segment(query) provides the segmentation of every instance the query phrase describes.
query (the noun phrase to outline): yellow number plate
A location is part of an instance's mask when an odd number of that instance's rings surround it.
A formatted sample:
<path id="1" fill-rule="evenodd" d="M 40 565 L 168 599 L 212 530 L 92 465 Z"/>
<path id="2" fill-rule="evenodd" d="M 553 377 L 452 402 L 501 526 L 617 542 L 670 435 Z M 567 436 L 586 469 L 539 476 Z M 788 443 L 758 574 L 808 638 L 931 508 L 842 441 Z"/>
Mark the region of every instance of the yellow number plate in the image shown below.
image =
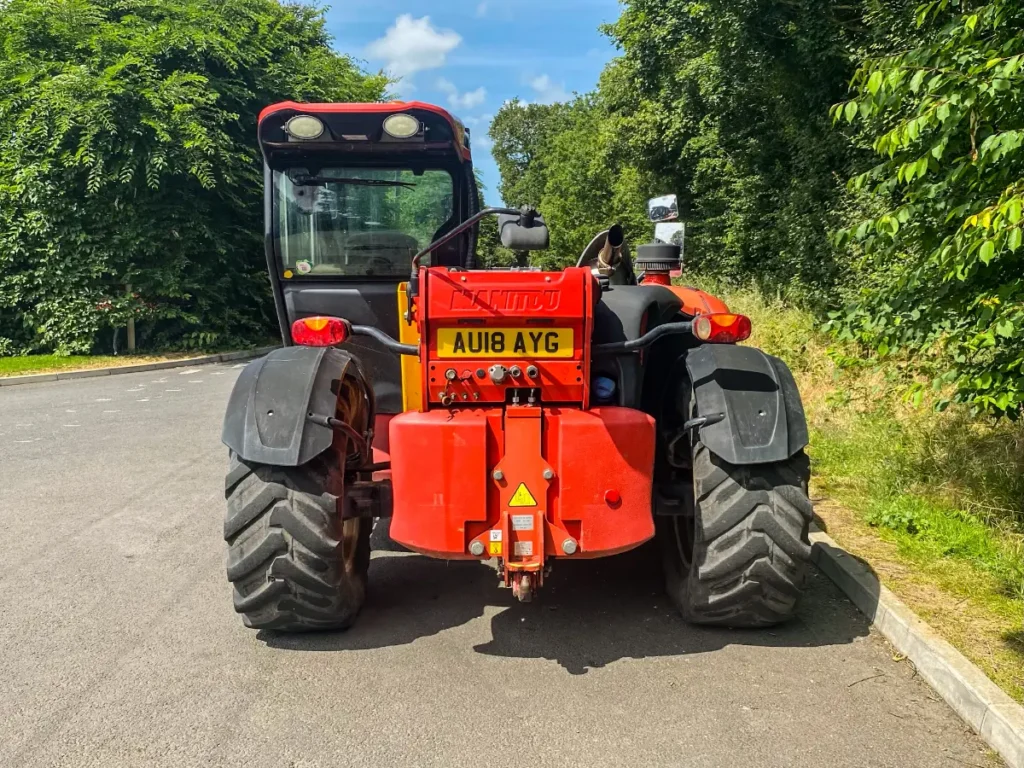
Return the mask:
<path id="1" fill-rule="evenodd" d="M 443 328 L 437 330 L 437 355 L 442 358 L 492 358 L 496 357 L 513 358 L 572 358 L 574 351 L 574 333 L 572 329 L 558 328 Z"/>

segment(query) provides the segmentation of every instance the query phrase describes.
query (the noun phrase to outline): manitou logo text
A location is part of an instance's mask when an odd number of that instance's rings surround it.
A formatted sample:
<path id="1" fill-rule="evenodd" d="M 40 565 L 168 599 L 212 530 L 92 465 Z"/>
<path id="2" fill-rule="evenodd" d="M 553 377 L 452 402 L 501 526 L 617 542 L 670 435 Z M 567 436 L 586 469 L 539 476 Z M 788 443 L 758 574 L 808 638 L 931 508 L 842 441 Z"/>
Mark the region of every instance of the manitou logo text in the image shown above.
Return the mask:
<path id="1" fill-rule="evenodd" d="M 460 290 L 452 293 L 451 309 L 462 311 L 495 311 L 503 313 L 533 313 L 552 312 L 558 308 L 560 301 L 560 292 L 556 290 L 522 290 L 480 289 L 482 290 Z"/>

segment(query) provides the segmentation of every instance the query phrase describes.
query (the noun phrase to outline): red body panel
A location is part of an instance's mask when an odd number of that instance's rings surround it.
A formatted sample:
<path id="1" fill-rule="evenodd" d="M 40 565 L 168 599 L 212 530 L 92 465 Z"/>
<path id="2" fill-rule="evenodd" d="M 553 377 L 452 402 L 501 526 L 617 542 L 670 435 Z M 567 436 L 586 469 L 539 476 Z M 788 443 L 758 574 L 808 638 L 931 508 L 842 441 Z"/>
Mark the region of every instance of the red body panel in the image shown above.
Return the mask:
<path id="1" fill-rule="evenodd" d="M 615 407 L 589 408 L 590 349 L 598 287 L 591 270 L 573 267 L 557 273 L 518 271 L 465 271 L 436 267 L 421 269 L 414 313 L 420 334 L 423 392 L 421 411 L 397 415 L 389 424 L 393 498 L 392 539 L 417 552 L 442 559 L 500 558 L 505 581 L 520 597 L 541 585 L 548 557 L 602 557 L 631 549 L 653 537 L 652 484 L 655 450 L 655 420 L 641 411 Z M 551 346 L 519 342 L 522 334 L 553 334 Z M 501 365 L 510 373 L 505 379 L 490 376 L 489 368 Z"/>
<path id="2" fill-rule="evenodd" d="M 682 313 L 692 316 L 703 314 L 725 313 L 729 312 L 728 306 L 718 298 L 704 291 L 695 288 L 682 286 L 666 286 L 683 302 Z"/>
<path id="3" fill-rule="evenodd" d="M 651 502 L 651 479 L 654 461 L 655 427 L 653 418 L 633 409 L 602 407 L 587 411 L 569 408 L 478 408 L 404 413 L 389 423 L 394 502 L 391 538 L 422 554 L 449 559 L 471 558 L 469 548 L 474 539 L 483 542 L 489 554 L 501 554 L 513 569 L 517 563 L 531 564 L 541 556 L 535 547 L 533 556 L 515 556 L 514 544 L 524 533 L 510 529 L 505 518 L 511 514 L 536 514 L 544 527 L 534 526 L 534 535 L 543 534 L 544 555 L 563 555 L 558 546 L 569 536 L 579 544 L 575 557 L 596 557 L 629 550 L 654 536 Z M 525 483 L 537 506 L 513 507 L 510 502 L 521 483 Z M 530 456 L 530 445 L 515 443 L 528 440 L 533 419 L 539 436 L 539 455 Z M 491 530 L 501 530 L 502 552 L 492 551 Z M 494 468 L 503 470 L 503 480 L 492 479 Z M 551 481 L 543 478 L 544 468 L 554 472 Z"/>

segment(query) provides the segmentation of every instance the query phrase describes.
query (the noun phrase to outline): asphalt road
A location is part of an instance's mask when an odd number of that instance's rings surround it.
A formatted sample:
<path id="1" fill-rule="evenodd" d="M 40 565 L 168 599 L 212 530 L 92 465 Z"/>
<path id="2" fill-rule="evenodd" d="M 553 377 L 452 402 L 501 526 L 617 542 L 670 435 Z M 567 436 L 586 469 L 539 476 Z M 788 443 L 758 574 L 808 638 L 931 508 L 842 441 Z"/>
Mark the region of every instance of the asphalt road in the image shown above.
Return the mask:
<path id="1" fill-rule="evenodd" d="M 688 627 L 674 615 L 660 592 L 656 563 L 647 550 L 606 561 L 558 566 L 540 602 L 517 605 L 484 565 L 433 562 L 414 555 L 381 553 L 371 562 L 371 600 L 355 628 L 345 633 L 292 637 L 248 631 L 232 611 L 221 536 L 225 450 L 218 441 L 223 407 L 239 366 L 226 365 L 3 388 L 0 396 L 0 766 L 296 766 L 621 766 L 897 766 L 901 768 L 994 765 L 981 743 L 903 661 L 899 663 L 862 617 L 823 576 L 815 574 L 798 620 L 785 627 L 761 632 L 710 631 Z"/>

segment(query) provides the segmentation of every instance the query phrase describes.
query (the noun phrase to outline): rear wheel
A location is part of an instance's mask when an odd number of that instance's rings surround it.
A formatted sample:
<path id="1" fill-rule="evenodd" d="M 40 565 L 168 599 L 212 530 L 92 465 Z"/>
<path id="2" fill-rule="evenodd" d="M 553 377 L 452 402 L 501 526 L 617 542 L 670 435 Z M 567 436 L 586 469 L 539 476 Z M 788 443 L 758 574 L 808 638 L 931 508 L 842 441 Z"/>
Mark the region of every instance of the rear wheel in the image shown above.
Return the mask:
<path id="1" fill-rule="evenodd" d="M 280 467 L 248 462 L 232 453 L 224 490 L 228 502 L 223 534 L 228 544 L 227 575 L 233 586 L 233 605 L 247 626 L 289 632 L 346 628 L 352 623 L 365 601 L 370 554 L 371 518 L 342 518 L 342 504 L 346 491 L 347 464 L 364 461 L 366 457 L 348 453 L 357 447 L 352 436 L 366 435 L 373 413 L 372 399 L 362 377 L 350 374 L 337 381 L 336 417 L 352 429 L 336 431 L 332 447 L 299 467 Z"/>
<path id="2" fill-rule="evenodd" d="M 686 620 L 698 624 L 738 627 L 762 627 L 780 623 L 794 615 L 803 587 L 806 562 L 811 558 L 807 532 L 813 509 L 808 496 L 809 462 L 802 452 L 787 461 L 764 465 L 738 466 L 724 462 L 699 441 L 694 447 L 692 457 L 694 492 L 693 514 L 663 517 L 658 520 L 658 536 L 663 555 L 667 592 Z"/>
<path id="3" fill-rule="evenodd" d="M 338 495 L 325 492 L 331 472 L 325 457 L 319 457 L 297 469 L 250 464 L 233 455 L 226 481 L 227 511 L 224 532 L 228 546 L 227 575 L 234 588 L 233 601 L 246 626 L 290 632 L 345 628 L 353 622 L 365 599 L 369 554 L 370 521 L 362 518 L 341 520 Z"/>

